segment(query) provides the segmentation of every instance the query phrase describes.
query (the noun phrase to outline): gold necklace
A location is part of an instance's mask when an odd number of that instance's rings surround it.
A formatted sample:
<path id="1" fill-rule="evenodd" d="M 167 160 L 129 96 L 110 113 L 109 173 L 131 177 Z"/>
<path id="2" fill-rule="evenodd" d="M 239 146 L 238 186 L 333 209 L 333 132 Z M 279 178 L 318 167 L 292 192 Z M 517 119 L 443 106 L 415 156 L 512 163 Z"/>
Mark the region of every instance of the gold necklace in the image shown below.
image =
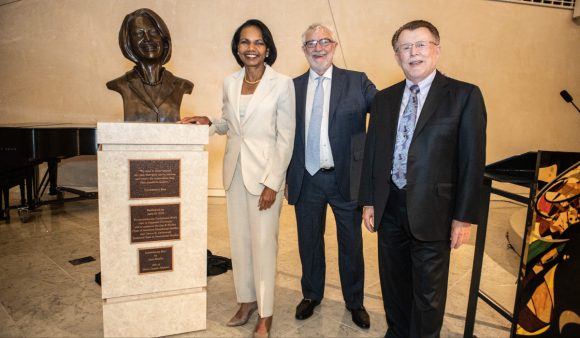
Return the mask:
<path id="1" fill-rule="evenodd" d="M 244 82 L 250 85 L 254 85 L 260 82 L 261 80 L 261 78 L 255 81 L 251 81 L 247 80 L 246 75 L 245 73 L 244 78 Z"/>
<path id="2" fill-rule="evenodd" d="M 151 82 L 147 81 L 137 68 L 135 65 L 134 69 L 134 73 L 135 71 L 143 84 L 150 86 L 156 86 L 162 83 L 162 76 L 164 68 L 161 69 L 160 77 L 158 81 Z"/>

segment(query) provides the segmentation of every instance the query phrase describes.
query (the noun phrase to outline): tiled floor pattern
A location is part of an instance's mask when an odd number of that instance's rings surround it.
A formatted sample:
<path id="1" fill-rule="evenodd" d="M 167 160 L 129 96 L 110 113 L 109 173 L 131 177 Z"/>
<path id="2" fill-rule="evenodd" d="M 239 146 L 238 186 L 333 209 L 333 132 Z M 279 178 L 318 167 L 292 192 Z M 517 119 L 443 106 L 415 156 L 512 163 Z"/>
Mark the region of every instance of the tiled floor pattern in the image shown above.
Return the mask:
<path id="1" fill-rule="evenodd" d="M 99 253 L 98 207 L 95 200 L 42 206 L 27 223 L 21 223 L 14 209 L 11 223 L 0 222 L 0 337 L 20 336 L 31 337 L 97 337 L 103 335 L 100 289 L 94 281 L 94 275 L 100 270 Z M 293 207 L 285 205 L 282 211 L 280 230 L 276 300 L 272 333 L 273 337 L 382 337 L 387 330 L 379 283 L 375 235 L 364 231 L 365 270 L 365 305 L 371 317 L 371 328 L 365 331 L 353 324 L 342 300 L 338 273 L 336 235 L 333 216 L 329 212 L 326 238 L 327 275 L 325 298 L 310 319 L 303 321 L 294 320 L 294 308 L 301 299 L 300 284 L 300 263 L 298 255 L 296 228 Z M 482 281 L 482 288 L 507 309 L 512 309 L 515 290 L 516 274 L 519 257 L 507 247 L 506 235 L 510 215 L 523 207 L 507 202 L 494 200 L 491 204 Z M 231 272 L 208 278 L 207 330 L 179 335 L 185 337 L 251 337 L 256 315 L 245 326 L 230 328 L 224 325 L 237 308 Z M 442 337 L 461 337 L 463 333 L 475 239 L 475 228 L 470 243 L 452 253 L 447 307 L 442 333 Z M 225 203 L 223 198 L 209 198 L 208 247 L 216 255 L 230 256 Z M 475 333 L 479 337 L 508 337 L 510 323 L 479 300 Z M 93 255 L 96 261 L 76 266 L 70 264 L 68 260 Z"/>

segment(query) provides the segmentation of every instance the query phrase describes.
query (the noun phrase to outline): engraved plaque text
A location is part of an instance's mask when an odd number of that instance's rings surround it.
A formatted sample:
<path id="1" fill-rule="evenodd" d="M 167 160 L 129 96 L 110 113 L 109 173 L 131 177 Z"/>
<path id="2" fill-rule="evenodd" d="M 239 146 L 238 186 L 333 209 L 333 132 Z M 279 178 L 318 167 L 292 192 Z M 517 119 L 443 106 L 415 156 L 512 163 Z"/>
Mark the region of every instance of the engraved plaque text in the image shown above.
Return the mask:
<path id="1" fill-rule="evenodd" d="M 175 240 L 180 239 L 180 204 L 167 204 L 165 205 L 146 205 L 130 206 L 131 228 L 131 243 L 150 242 L 156 241 Z"/>
<path id="2" fill-rule="evenodd" d="M 180 197 L 180 160 L 129 160 L 130 172 L 130 199 L 147 198 L 170 197 Z"/>
<path id="3" fill-rule="evenodd" d="M 157 248 L 139 249 L 139 273 L 142 274 L 157 272 L 172 271 L 173 269 L 172 251 L 173 247 L 160 247 L 162 248 Z"/>

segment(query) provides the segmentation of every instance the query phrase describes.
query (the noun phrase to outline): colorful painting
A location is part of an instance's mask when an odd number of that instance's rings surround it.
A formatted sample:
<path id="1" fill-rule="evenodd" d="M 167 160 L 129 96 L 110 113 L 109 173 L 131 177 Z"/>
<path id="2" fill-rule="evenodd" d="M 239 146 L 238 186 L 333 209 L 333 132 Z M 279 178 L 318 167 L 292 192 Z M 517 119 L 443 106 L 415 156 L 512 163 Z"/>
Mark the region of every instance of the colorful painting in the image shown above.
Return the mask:
<path id="1" fill-rule="evenodd" d="M 536 173 L 536 184 L 532 188 L 519 274 L 512 331 L 512 337 L 580 337 L 580 220 L 579 216 L 580 206 L 580 153 L 539 152 Z"/>

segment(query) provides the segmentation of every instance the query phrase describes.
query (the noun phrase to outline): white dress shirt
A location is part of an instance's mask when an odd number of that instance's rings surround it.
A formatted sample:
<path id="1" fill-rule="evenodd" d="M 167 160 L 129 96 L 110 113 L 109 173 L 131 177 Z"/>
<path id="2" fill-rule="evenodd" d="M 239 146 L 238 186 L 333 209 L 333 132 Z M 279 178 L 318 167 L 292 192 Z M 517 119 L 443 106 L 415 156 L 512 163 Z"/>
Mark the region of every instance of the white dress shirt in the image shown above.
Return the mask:
<path id="1" fill-rule="evenodd" d="M 418 101 L 418 108 L 416 116 L 416 123 L 418 120 L 421 112 L 431 86 L 433 81 L 436 74 L 436 70 L 434 70 L 429 76 L 422 81 L 417 84 L 419 86 Z M 399 114 L 399 123 L 401 120 L 401 118 L 404 112 L 409 99 L 411 93 L 409 88 L 415 83 L 407 79 Z"/>
<path id="2" fill-rule="evenodd" d="M 241 96 L 240 94 L 239 105 L 239 113 L 240 121 L 243 122 L 245 117 L 245 114 L 250 101 L 251 101 L 253 95 L 251 94 L 246 95 L 242 94 Z"/>
<path id="3" fill-rule="evenodd" d="M 329 138 L 328 127 L 329 129 L 329 110 L 333 65 L 323 74 L 324 79 L 322 84 L 324 89 L 324 95 L 323 114 L 321 126 L 320 141 L 320 168 L 330 168 L 334 167 L 334 163 Z M 317 78 L 320 76 L 310 68 L 307 88 L 305 118 L 305 140 L 307 139 L 309 124 L 312 111 L 314 97 L 317 84 Z"/>

